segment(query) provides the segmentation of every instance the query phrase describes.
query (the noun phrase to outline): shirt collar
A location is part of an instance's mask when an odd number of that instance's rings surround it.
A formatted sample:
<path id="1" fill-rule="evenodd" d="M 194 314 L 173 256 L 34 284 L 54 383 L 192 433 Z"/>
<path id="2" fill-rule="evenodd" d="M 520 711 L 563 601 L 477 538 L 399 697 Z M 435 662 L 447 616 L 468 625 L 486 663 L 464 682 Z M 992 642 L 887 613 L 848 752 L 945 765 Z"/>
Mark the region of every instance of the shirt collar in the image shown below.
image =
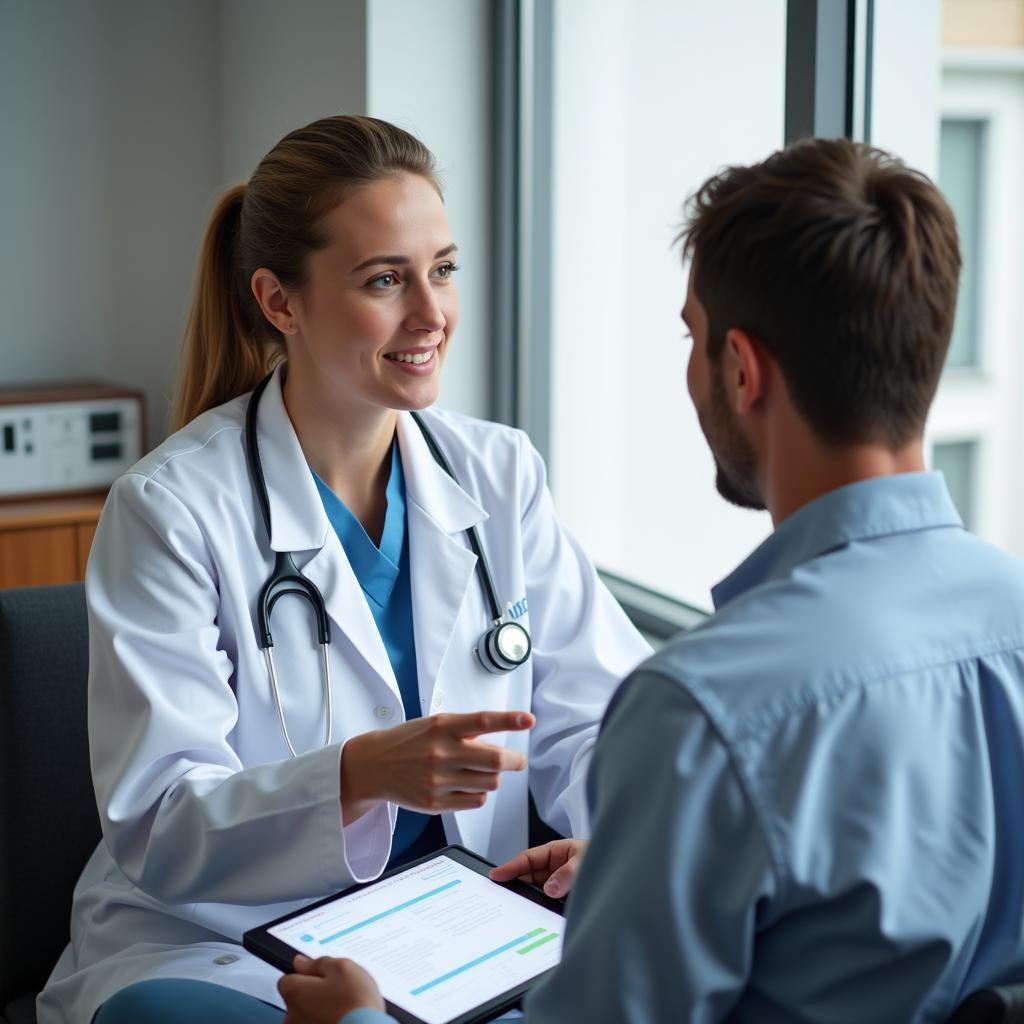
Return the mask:
<path id="1" fill-rule="evenodd" d="M 284 403 L 282 389 L 283 372 L 286 364 L 282 363 L 276 369 L 259 402 L 257 417 L 257 437 L 261 466 L 268 493 L 271 523 L 271 548 L 276 551 L 295 552 L 323 548 L 330 525 Z"/>
<path id="2" fill-rule="evenodd" d="M 782 522 L 774 532 L 728 576 L 711 590 L 715 610 L 759 584 L 785 576 L 797 566 L 821 555 L 852 543 L 894 534 L 946 527 L 964 527 L 949 495 L 943 476 L 937 472 L 913 472 L 870 478 L 832 490 L 802 507 Z"/>
<path id="3" fill-rule="evenodd" d="M 406 517 L 404 476 L 397 438 L 392 442 L 391 455 L 391 464 L 386 494 L 387 505 L 384 525 L 379 550 L 394 565 L 399 565 L 405 536 L 405 527 Z"/>
<path id="4" fill-rule="evenodd" d="M 421 431 L 409 412 L 399 412 L 397 432 L 403 467 L 407 502 L 423 511 L 448 534 L 455 534 L 461 532 L 486 520 L 488 515 L 476 500 L 436 462 Z M 446 453 L 450 462 L 456 461 L 454 450 Z"/>
<path id="5" fill-rule="evenodd" d="M 282 382 L 285 362 L 277 367 L 259 403 L 257 422 L 257 435 L 262 468 L 269 496 L 271 523 L 271 549 L 293 552 L 323 548 L 331 525 L 283 401 Z M 399 455 L 404 473 L 405 498 L 422 510 L 447 533 L 456 534 L 489 518 L 482 507 L 436 463 L 419 429 L 408 412 L 399 412 L 397 429 Z"/>

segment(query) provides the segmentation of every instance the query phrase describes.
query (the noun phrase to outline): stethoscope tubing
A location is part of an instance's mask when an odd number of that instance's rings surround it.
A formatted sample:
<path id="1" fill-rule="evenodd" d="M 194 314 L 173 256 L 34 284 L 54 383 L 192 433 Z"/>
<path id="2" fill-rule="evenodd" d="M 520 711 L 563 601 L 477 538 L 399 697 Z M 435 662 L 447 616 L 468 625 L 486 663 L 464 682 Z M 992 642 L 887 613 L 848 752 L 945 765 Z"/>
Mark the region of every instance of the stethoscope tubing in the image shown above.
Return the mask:
<path id="1" fill-rule="evenodd" d="M 316 621 L 316 638 L 321 648 L 323 667 L 322 679 L 327 716 L 326 745 L 330 745 L 333 734 L 333 712 L 329 657 L 330 630 L 325 601 L 319 589 L 297 567 L 290 552 L 278 551 L 275 555 L 275 565 L 257 597 L 256 609 L 258 642 L 265 655 L 274 701 L 285 742 L 292 757 L 297 756 L 287 726 L 272 649 L 274 645 L 270 622 L 273 607 L 280 598 L 287 595 L 301 596 L 311 604 Z M 501 673 L 515 670 L 528 659 L 532 651 L 532 643 L 528 631 L 518 623 L 505 622 L 488 562 L 476 526 L 470 526 L 466 531 L 471 549 L 476 556 L 477 573 L 492 620 L 492 628 L 485 633 L 475 650 L 480 663 L 488 672 Z M 272 377 L 272 372 L 258 383 L 251 394 L 246 411 L 244 430 L 244 445 L 246 461 L 268 543 L 271 537 L 270 503 L 257 439 L 257 418 L 259 402 Z M 458 479 L 438 442 L 420 415 L 414 411 L 412 415 L 435 461 L 458 485 Z"/>

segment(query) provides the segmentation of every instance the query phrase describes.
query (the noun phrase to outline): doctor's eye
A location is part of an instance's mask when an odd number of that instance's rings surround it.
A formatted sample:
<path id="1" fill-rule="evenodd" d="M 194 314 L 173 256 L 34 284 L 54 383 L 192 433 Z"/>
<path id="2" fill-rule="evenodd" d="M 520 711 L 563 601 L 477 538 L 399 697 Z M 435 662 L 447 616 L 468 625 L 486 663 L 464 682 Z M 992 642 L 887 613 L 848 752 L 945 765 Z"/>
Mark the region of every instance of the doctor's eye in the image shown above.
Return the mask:
<path id="1" fill-rule="evenodd" d="M 458 265 L 450 262 L 447 262 L 437 267 L 434 272 L 436 276 L 444 280 L 453 277 L 451 276 L 461 268 Z"/>
<path id="2" fill-rule="evenodd" d="M 379 290 L 387 290 L 394 286 L 397 281 L 397 275 L 393 272 L 388 272 L 377 277 L 367 282 L 367 286 Z"/>

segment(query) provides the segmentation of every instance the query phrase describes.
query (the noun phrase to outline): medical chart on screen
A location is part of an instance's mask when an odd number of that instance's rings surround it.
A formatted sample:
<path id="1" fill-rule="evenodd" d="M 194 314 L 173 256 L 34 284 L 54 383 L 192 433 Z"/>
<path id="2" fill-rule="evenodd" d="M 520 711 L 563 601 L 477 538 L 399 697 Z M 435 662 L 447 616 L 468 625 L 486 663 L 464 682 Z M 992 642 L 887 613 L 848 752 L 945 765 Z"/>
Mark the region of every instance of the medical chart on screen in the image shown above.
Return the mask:
<path id="1" fill-rule="evenodd" d="M 403 873 L 268 929 L 269 933 L 308 956 L 350 957 L 370 972 L 387 1000 L 431 1024 L 443 1024 L 555 966 L 560 958 L 564 917 L 502 888 L 471 869 L 441 855 Z"/>

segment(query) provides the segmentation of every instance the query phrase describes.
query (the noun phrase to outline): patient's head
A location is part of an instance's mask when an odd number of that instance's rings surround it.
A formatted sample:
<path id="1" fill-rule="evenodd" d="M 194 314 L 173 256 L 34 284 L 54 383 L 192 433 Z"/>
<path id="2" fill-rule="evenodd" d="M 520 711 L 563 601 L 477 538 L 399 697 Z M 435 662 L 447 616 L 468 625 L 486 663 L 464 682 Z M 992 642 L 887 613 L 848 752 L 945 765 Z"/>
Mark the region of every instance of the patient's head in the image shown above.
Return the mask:
<path id="1" fill-rule="evenodd" d="M 685 255 L 692 256 L 690 312 L 696 309 L 703 326 L 694 359 L 706 362 L 704 387 L 691 366 L 691 390 L 719 465 L 720 489 L 739 504 L 759 505 L 758 489 L 753 485 L 754 457 L 723 401 L 721 362 L 730 330 L 741 331 L 773 359 L 785 383 L 793 408 L 817 439 L 827 446 L 874 444 L 896 449 L 920 437 L 937 386 L 952 331 L 960 265 L 955 219 L 944 197 L 928 179 L 882 151 L 846 140 L 802 140 L 751 167 L 730 167 L 708 180 L 689 201 L 682 239 Z"/>

